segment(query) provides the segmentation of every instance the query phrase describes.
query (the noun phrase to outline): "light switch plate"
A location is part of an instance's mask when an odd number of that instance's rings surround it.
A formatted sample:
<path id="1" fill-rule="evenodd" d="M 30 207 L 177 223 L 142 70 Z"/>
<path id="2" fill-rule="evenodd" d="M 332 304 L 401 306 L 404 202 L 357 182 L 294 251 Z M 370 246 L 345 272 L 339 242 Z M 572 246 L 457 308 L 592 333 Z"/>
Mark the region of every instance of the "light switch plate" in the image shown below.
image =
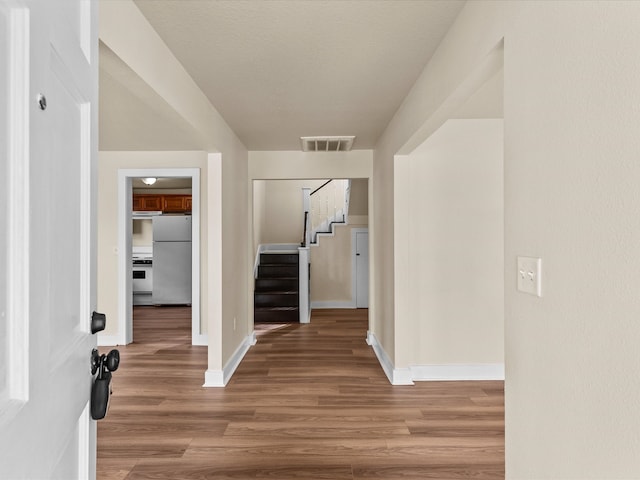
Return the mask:
<path id="1" fill-rule="evenodd" d="M 517 287 L 519 291 L 527 293 L 541 297 L 542 290 L 541 265 L 541 259 L 532 257 L 519 257 L 517 259 Z"/>

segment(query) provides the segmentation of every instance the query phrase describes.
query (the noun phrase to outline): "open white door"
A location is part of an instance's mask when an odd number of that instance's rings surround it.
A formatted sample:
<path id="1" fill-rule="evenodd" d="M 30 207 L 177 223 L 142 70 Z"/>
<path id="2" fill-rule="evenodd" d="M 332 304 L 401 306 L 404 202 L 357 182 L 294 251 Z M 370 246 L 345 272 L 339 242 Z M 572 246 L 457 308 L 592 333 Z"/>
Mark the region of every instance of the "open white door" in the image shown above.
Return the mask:
<path id="1" fill-rule="evenodd" d="M 90 359 L 96 340 L 90 329 L 90 316 L 96 305 L 95 262 L 95 163 L 97 156 L 97 4 L 90 0 L 0 0 L 0 479 L 70 479 L 95 477 L 95 424 L 89 416 L 89 401 L 92 382 Z"/>

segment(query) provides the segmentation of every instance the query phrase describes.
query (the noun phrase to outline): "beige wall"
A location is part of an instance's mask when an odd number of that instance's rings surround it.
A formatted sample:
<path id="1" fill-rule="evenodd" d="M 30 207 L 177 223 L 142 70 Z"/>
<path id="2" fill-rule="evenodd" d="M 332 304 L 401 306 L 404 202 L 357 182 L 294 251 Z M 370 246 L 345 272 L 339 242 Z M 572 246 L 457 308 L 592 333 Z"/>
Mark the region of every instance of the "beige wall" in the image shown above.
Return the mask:
<path id="1" fill-rule="evenodd" d="M 352 179 L 351 182 L 350 194 L 349 213 L 351 215 L 358 215 L 356 216 L 368 215 L 368 210 L 369 206 L 368 203 L 369 199 L 368 192 L 368 179 Z"/>
<path id="2" fill-rule="evenodd" d="M 588 479 L 639 478 L 638 460 L 640 415 L 636 399 L 640 397 L 637 314 L 640 310 L 640 298 L 634 285 L 640 284 L 640 257 L 637 246 L 640 230 L 635 207 L 640 201 L 636 179 L 640 178 L 639 143 L 636 126 L 640 122 L 637 47 L 640 42 L 640 4 L 635 2 L 487 2 L 468 2 L 380 141 L 375 153 L 374 187 L 376 266 L 377 334 L 396 362 L 404 361 L 402 347 L 411 344 L 412 323 L 394 316 L 393 294 L 386 294 L 388 280 L 399 289 L 393 276 L 398 248 L 393 256 L 393 216 L 395 153 L 409 153 L 404 144 L 419 145 L 415 132 L 427 137 L 456 111 L 452 106 L 458 90 L 504 38 L 505 326 L 506 398 L 506 477 L 512 479 L 573 478 Z M 542 257 L 543 296 L 539 298 L 516 291 L 516 257 L 521 255 Z M 405 239 L 396 236 L 396 245 Z"/>
<path id="3" fill-rule="evenodd" d="M 304 216 L 302 188 L 309 188 L 313 190 L 321 186 L 327 180 L 271 180 L 254 182 L 254 241 L 255 245 L 270 243 L 301 243 L 303 234 L 303 222 Z"/>
<path id="4" fill-rule="evenodd" d="M 255 180 L 250 187 L 250 191 L 252 192 L 252 203 L 253 207 L 252 214 L 252 222 L 253 232 L 252 236 L 253 240 L 253 246 L 251 258 L 253 259 L 263 236 L 263 230 L 266 220 L 265 210 L 266 200 L 265 194 L 266 188 L 266 181 L 262 180 Z"/>
<path id="5" fill-rule="evenodd" d="M 311 297 L 312 307 L 327 306 L 355 306 L 355 300 L 352 288 L 352 261 L 351 256 L 352 252 L 351 233 L 353 228 L 368 228 L 367 216 L 350 216 L 349 225 L 335 227 L 334 236 L 321 236 L 317 246 L 310 246 L 311 276 Z"/>
<path id="6" fill-rule="evenodd" d="M 396 257 L 396 282 L 402 282 L 404 288 L 395 290 L 396 322 L 410 324 L 414 334 L 413 343 L 402 346 L 409 364 L 396 364 L 397 369 L 414 365 L 428 366 L 504 364 L 504 254 L 503 153 L 503 121 L 498 120 L 450 120 L 411 155 L 395 160 L 395 238 L 399 253 Z"/>
<path id="7" fill-rule="evenodd" d="M 133 219 L 132 226 L 132 246 L 137 247 L 151 247 L 153 242 L 152 220 L 150 219 Z"/>
<path id="8" fill-rule="evenodd" d="M 308 152 L 286 151 L 249 151 L 249 179 L 318 179 L 341 178 L 369 178 L 372 173 L 373 152 L 369 150 L 354 150 L 347 152 Z"/>

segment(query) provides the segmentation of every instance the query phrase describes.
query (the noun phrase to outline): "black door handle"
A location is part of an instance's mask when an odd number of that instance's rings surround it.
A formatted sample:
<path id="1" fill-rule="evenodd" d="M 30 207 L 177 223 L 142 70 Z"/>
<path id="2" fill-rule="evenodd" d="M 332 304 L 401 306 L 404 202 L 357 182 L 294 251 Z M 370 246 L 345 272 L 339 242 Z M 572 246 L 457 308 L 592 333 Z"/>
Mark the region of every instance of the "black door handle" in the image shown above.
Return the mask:
<path id="1" fill-rule="evenodd" d="M 92 386 L 91 395 L 91 415 L 92 419 L 97 420 L 103 419 L 106 415 L 108 409 L 111 391 L 111 385 L 112 373 L 118 369 L 120 360 L 120 355 L 118 350 L 114 349 L 107 354 L 100 355 L 97 349 L 93 349 L 91 356 L 91 371 L 92 375 L 98 374 Z"/>
<path id="2" fill-rule="evenodd" d="M 99 332 L 104 330 L 106 326 L 106 316 L 107 315 L 93 311 L 91 319 L 91 330 L 92 334 Z"/>

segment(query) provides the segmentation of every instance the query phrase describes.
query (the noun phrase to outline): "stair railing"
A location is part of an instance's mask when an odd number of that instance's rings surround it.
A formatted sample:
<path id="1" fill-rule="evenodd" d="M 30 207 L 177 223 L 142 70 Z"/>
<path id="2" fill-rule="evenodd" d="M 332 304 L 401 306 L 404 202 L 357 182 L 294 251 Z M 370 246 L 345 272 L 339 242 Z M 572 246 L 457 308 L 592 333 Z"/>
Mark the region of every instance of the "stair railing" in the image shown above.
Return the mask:
<path id="1" fill-rule="evenodd" d="M 304 214 L 303 227 L 303 239 L 302 237 L 301 247 L 305 247 L 307 246 L 309 242 L 308 235 L 309 229 L 308 231 L 309 219 L 309 212 L 305 210 Z"/>
<path id="2" fill-rule="evenodd" d="M 327 185 L 333 181 L 333 179 L 331 179 L 329 180 L 319 187 L 311 192 L 310 194 L 311 196 L 313 195 L 322 189 Z"/>
<path id="3" fill-rule="evenodd" d="M 310 238 L 308 243 L 316 242 L 317 234 L 321 232 L 331 232 L 331 223 L 344 223 L 347 219 L 347 208 L 348 210 L 350 180 L 330 179 L 316 189 L 311 192 L 309 196 L 310 210 Z"/>

